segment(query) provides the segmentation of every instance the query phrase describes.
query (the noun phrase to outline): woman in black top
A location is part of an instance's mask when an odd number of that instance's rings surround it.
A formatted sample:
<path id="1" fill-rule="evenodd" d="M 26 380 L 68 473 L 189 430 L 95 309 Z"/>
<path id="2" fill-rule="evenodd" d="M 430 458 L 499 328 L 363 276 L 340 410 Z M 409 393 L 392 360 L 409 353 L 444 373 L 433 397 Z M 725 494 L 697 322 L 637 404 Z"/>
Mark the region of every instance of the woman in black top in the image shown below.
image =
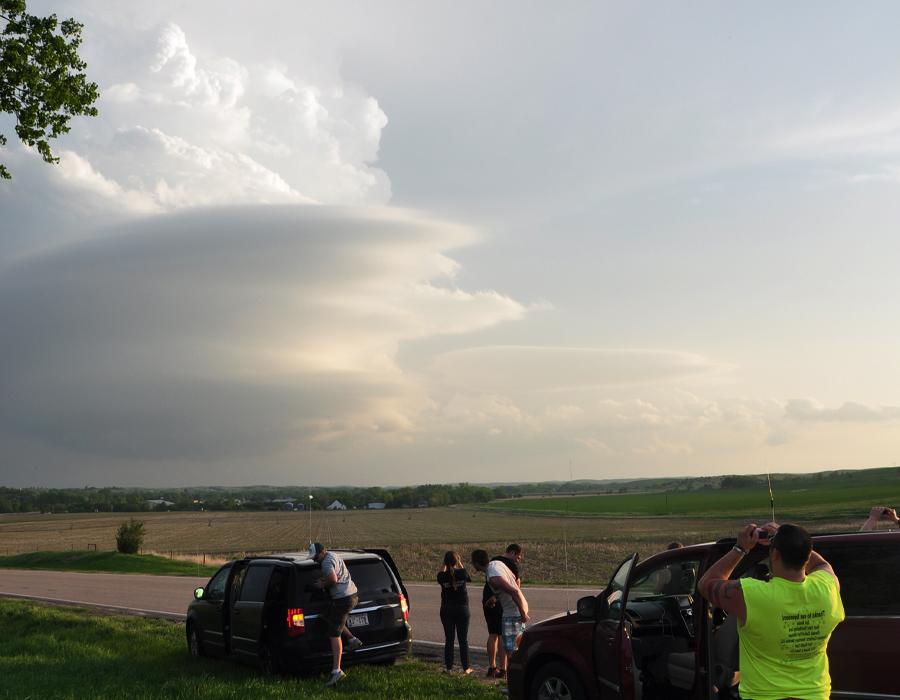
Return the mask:
<path id="1" fill-rule="evenodd" d="M 459 643 L 461 663 L 465 674 L 473 673 L 469 665 L 467 636 L 470 616 L 466 584 L 471 582 L 471 578 L 463 566 L 458 553 L 454 551 L 445 552 L 443 567 L 437 574 L 437 580 L 441 587 L 441 600 L 440 617 L 445 631 L 445 645 L 444 652 L 446 673 L 452 670 L 454 654 L 453 645 L 455 636 Z"/>

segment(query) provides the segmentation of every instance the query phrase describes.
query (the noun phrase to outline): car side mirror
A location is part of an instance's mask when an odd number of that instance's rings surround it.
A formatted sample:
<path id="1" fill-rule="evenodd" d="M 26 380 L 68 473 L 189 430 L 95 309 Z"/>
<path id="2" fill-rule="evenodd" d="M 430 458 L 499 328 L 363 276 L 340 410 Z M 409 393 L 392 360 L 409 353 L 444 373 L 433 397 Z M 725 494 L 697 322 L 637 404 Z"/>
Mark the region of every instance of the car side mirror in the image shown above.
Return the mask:
<path id="1" fill-rule="evenodd" d="M 595 619 L 597 610 L 597 600 L 594 596 L 581 597 L 577 602 L 577 612 L 580 617 L 588 619 Z"/>
<path id="2" fill-rule="evenodd" d="M 194 598 L 198 600 L 203 598 L 204 593 L 204 589 L 203 587 L 199 587 L 194 590 Z"/>

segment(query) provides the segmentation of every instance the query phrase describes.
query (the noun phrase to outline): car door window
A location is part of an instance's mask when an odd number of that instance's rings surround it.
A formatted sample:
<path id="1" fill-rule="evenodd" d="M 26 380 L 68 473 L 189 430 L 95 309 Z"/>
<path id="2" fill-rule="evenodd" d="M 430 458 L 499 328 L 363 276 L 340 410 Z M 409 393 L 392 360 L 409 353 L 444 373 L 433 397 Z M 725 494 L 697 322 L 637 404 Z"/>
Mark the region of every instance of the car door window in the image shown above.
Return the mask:
<path id="1" fill-rule="evenodd" d="M 675 595 L 679 596 L 694 595 L 700 560 L 681 560 L 659 565 L 634 580 L 631 586 L 631 598 L 642 597 Z"/>
<path id="2" fill-rule="evenodd" d="M 636 561 L 635 555 L 622 563 L 616 573 L 611 580 L 606 592 L 606 601 L 607 619 L 620 619 L 622 612 L 622 605 L 624 596 L 624 592 L 628 583 L 630 575 Z"/>
<path id="3" fill-rule="evenodd" d="M 273 566 L 249 566 L 245 573 L 240 590 L 238 600 L 245 602 L 264 602 L 269 581 Z"/>
<path id="4" fill-rule="evenodd" d="M 206 590 L 205 599 L 214 602 L 218 602 L 224 600 L 225 589 L 230 567 L 224 567 L 211 579 L 207 585 Z"/>

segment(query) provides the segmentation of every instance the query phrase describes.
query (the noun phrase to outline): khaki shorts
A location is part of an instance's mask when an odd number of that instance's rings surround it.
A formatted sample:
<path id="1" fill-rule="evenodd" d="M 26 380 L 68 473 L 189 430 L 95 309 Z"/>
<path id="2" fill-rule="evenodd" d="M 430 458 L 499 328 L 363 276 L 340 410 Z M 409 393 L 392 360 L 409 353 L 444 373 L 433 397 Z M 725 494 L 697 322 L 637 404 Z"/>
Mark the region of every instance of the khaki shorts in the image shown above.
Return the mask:
<path id="1" fill-rule="evenodd" d="M 331 638 L 340 637 L 349 615 L 352 610 L 358 603 L 358 594 L 353 595 L 342 598 L 332 600 L 330 606 L 321 616 L 325 626 L 327 636 Z"/>

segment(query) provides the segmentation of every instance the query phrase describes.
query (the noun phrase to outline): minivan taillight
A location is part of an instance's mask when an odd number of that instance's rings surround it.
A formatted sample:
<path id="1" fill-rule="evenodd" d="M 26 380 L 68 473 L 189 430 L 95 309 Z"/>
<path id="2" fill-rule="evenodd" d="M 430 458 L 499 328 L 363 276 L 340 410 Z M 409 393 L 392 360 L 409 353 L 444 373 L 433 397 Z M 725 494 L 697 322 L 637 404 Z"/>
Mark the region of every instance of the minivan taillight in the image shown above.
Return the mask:
<path id="1" fill-rule="evenodd" d="M 287 630 L 289 637 L 295 637 L 305 633 L 305 623 L 304 612 L 302 608 L 288 608 L 286 620 L 287 626 Z"/>
<path id="2" fill-rule="evenodd" d="M 401 592 L 400 597 L 400 606 L 404 621 L 408 622 L 409 616 L 409 606 L 406 598 Z"/>

